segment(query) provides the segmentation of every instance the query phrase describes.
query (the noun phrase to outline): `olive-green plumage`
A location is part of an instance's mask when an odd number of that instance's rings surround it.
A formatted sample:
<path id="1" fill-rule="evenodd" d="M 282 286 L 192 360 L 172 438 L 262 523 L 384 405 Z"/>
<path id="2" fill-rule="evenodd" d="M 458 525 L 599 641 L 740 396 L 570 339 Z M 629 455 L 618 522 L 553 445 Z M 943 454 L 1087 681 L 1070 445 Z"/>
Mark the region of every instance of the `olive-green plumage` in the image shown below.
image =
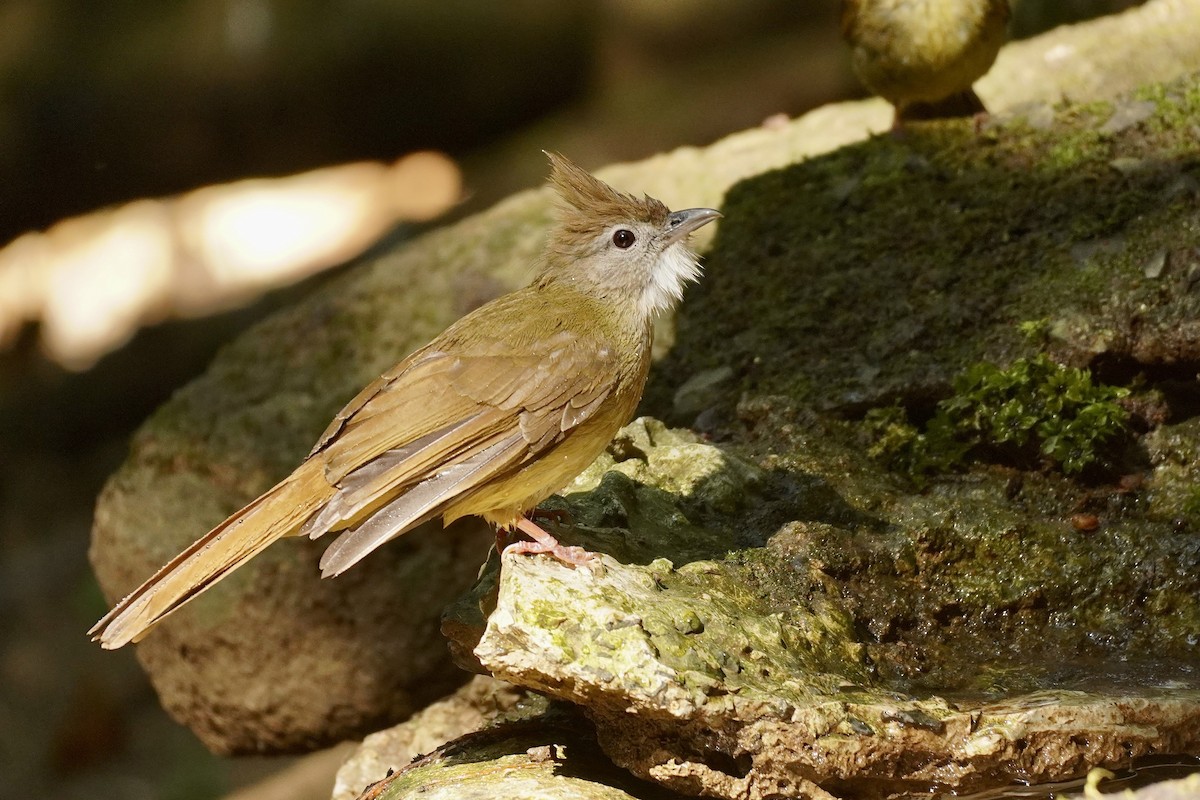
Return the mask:
<path id="1" fill-rule="evenodd" d="M 534 282 L 473 311 L 369 385 L 337 414 L 307 458 L 291 475 L 198 540 L 115 606 L 90 632 L 109 649 L 140 639 L 154 625 L 282 536 L 340 533 L 321 558 L 322 575 L 338 575 L 380 545 L 431 518 L 453 519 L 474 514 L 502 527 L 517 527 L 536 539 L 515 545 L 517 552 L 546 552 L 572 563 L 585 563 L 591 555 L 578 548 L 564 548 L 524 516 L 539 503 L 571 480 L 599 454 L 636 409 L 648 373 L 653 315 L 678 301 L 684 284 L 699 275 L 694 256 L 686 249 L 687 234 L 719 215 L 709 208 L 671 213 L 660 201 L 619 193 L 559 156 L 551 155 L 553 185 L 561 204 L 558 226 L 552 231 Z"/>
<path id="2" fill-rule="evenodd" d="M 867 87 L 896 106 L 895 123 L 897 127 L 905 120 L 972 115 L 986 111 L 971 85 L 988 71 L 1005 39 L 1010 12 L 1008 0 L 842 0 L 842 34 L 852 48 L 852 68 Z"/>

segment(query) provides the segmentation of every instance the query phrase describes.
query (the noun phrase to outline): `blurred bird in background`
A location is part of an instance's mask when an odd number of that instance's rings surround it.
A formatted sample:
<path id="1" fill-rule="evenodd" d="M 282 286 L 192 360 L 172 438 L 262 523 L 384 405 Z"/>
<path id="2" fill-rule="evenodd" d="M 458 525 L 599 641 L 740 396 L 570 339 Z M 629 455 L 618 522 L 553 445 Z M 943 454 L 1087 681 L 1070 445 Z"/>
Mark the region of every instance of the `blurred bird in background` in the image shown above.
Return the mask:
<path id="1" fill-rule="evenodd" d="M 909 121 L 972 116 L 987 112 L 971 85 L 990 69 L 1005 38 L 1011 12 L 1008 0 L 842 0 L 841 33 L 852 48 L 852 68 L 866 87 L 895 106 L 893 131 Z"/>

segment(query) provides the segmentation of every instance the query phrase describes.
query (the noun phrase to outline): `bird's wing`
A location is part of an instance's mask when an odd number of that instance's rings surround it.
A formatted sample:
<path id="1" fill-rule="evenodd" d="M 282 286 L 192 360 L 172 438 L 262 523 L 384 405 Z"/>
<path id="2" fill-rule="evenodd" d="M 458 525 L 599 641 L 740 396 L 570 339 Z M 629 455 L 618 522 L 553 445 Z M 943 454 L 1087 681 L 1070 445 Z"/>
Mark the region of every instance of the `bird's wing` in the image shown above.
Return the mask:
<path id="1" fill-rule="evenodd" d="M 563 439 L 565 434 L 591 416 L 616 387 L 620 372 L 614 348 L 593 340 L 582 340 L 570 331 L 561 330 L 546 339 L 536 351 L 519 353 L 488 352 L 476 357 L 459 359 L 451 370 L 454 388 L 477 403 L 516 414 L 516 421 L 532 456 Z M 513 369 L 497 370 L 493 366 L 496 361 L 513 364 Z"/>
<path id="2" fill-rule="evenodd" d="M 323 574 L 338 574 L 384 542 L 437 515 L 456 498 L 533 459 L 558 442 L 596 411 L 617 385 L 618 373 L 612 349 L 561 330 L 531 349 L 527 343 L 485 342 L 457 352 L 430 350 L 356 400 L 317 451 L 336 494 L 303 526 L 302 532 L 315 537 L 327 531 L 349 529 L 330 546 L 322 560 Z"/>

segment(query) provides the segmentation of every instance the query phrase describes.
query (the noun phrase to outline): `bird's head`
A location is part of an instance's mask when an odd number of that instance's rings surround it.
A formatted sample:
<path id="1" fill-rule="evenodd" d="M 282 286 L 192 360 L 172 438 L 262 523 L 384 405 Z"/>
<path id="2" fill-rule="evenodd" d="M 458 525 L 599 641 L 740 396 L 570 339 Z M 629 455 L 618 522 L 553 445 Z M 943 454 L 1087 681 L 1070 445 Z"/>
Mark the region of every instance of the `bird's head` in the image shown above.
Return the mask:
<path id="1" fill-rule="evenodd" d="M 715 209 L 695 208 L 672 212 L 663 203 L 648 196 L 638 198 L 615 190 L 559 154 L 548 153 L 552 168 L 550 183 L 559 198 L 558 225 L 551 231 L 539 282 L 566 281 L 582 292 L 625 306 L 646 318 L 673 307 L 681 297 L 685 284 L 698 278 L 700 271 L 695 254 L 687 248 L 687 235 L 721 215 Z"/>

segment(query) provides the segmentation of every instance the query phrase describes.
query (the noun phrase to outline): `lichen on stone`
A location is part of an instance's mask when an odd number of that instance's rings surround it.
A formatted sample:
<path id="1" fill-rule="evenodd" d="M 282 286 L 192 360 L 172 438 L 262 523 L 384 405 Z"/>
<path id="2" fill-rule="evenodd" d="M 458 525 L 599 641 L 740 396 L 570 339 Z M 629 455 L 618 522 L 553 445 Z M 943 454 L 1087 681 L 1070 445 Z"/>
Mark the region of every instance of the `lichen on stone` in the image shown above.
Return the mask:
<path id="1" fill-rule="evenodd" d="M 1188 138 L 1199 109 L 1191 78 L 1129 100 L 1056 108 L 1045 126 L 1002 120 L 979 133 L 969 124 L 935 123 L 901 140 L 884 137 L 743 181 L 729 192 L 705 277 L 680 310 L 673 349 L 653 375 L 642 409 L 703 432 L 702 437 L 640 420 L 559 501 L 577 520 L 558 535 L 606 554 L 597 573 L 507 557 L 493 577 L 499 592 L 474 654 L 490 672 L 586 707 L 612 759 L 675 790 L 728 797 L 881 793 L 897 785 L 963 790 L 1012 780 L 1061 778 L 1075 766 L 1200 748 L 1200 691 L 1190 667 L 1200 626 L 1200 549 L 1196 543 L 1196 376 L 1200 355 L 1200 294 L 1192 289 L 1200 237 L 1195 215 L 1199 169 Z M 915 487 L 871 457 L 862 417 L 898 405 L 913 419 L 939 420 L 956 470 L 931 472 Z M 902 450 L 930 428 L 905 430 L 892 420 Z"/>

